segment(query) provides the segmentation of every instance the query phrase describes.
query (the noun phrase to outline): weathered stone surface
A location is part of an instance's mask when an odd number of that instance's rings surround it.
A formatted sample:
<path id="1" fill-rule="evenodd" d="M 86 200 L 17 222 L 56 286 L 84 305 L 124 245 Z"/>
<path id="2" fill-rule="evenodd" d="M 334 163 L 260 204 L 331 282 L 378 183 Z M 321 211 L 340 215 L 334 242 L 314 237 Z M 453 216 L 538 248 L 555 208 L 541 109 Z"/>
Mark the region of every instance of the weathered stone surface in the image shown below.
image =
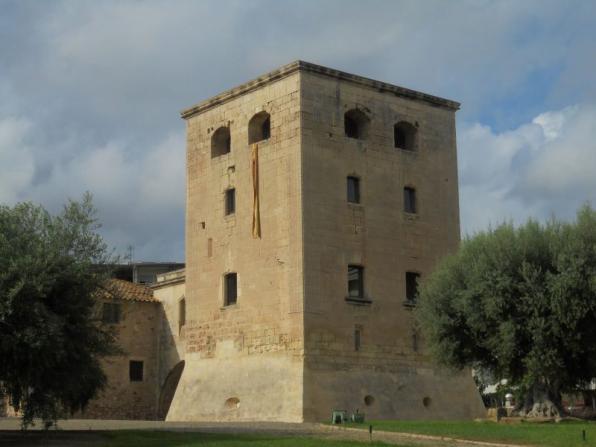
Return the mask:
<path id="1" fill-rule="evenodd" d="M 120 322 L 114 326 L 118 343 L 123 351 L 122 355 L 108 357 L 102 361 L 102 365 L 108 379 L 107 387 L 94 399 L 90 403 L 83 413 L 75 416 L 81 418 L 106 419 L 157 419 L 156 396 L 159 388 L 158 377 L 159 366 L 158 339 L 160 332 L 160 326 L 163 318 L 160 304 L 156 302 L 149 302 L 120 300 L 121 311 L 120 316 Z M 131 360 L 143 362 L 143 381 L 131 381 L 129 374 L 129 364 Z"/>
<path id="2" fill-rule="evenodd" d="M 333 408 L 364 411 L 372 418 L 455 418 L 483 416 L 484 408 L 469 373 L 452 375 L 434 370 L 424 351 L 424 343 L 415 335 L 411 307 L 405 305 L 405 272 L 416 272 L 424 278 L 442 256 L 458 248 L 459 224 L 455 123 L 458 103 L 298 61 L 182 112 L 187 122 L 186 298 L 185 368 L 168 416 L 168 420 L 326 420 Z M 270 113 L 271 137 L 259 143 L 261 238 L 252 238 L 253 199 L 248 124 L 252 116 L 263 111 Z M 364 266 L 366 305 L 346 302 L 348 264 Z M 345 137 L 344 113 L 356 107 L 368 120 L 365 141 Z M 403 120 L 418 129 L 414 152 L 394 148 L 393 126 Z M 231 152 L 211 157 L 211 136 L 221 126 L 230 127 Z M 224 307 L 224 274 L 237 272 L 238 303 Z M 361 204 L 346 203 L 346 176 L 359 177 Z M 416 188 L 418 213 L 404 213 L 403 187 Z M 225 216 L 224 195 L 227 188 L 236 189 L 236 212 Z M 355 350 L 354 329 L 360 333 L 360 349 Z"/>

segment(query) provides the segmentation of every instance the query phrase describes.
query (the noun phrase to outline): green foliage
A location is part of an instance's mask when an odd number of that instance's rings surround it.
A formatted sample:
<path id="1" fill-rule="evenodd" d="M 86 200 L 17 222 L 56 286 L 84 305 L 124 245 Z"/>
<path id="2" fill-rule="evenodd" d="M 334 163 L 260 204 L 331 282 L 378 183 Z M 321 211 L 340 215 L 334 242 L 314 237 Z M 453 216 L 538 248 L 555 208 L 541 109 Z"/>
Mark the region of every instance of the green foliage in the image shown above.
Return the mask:
<path id="1" fill-rule="evenodd" d="M 596 211 L 585 205 L 578 213 L 575 223 L 563 223 L 553 219 L 543 225 L 531 220 L 517 229 L 508 223 L 466 239 L 456 254 L 444 260 L 434 273 L 428 277 L 421 288 L 417 318 L 430 351 L 441 364 L 456 368 L 468 366 L 491 372 L 495 377 L 507 378 L 511 384 L 525 391 L 539 384 L 556 393 L 573 390 L 596 377 Z"/>
<path id="2" fill-rule="evenodd" d="M 0 386 L 16 407 L 23 412 L 23 425 L 28 425 L 34 417 L 40 417 L 49 425 L 59 417 L 82 408 L 105 383 L 105 376 L 101 370 L 98 357 L 115 351 L 113 338 L 94 321 L 94 294 L 106 279 L 108 272 L 97 267 L 109 264 L 109 255 L 101 238 L 96 232 L 98 227 L 90 195 L 86 194 L 81 202 L 70 201 L 59 215 L 53 216 L 41 207 L 26 202 L 12 207 L 0 206 Z"/>

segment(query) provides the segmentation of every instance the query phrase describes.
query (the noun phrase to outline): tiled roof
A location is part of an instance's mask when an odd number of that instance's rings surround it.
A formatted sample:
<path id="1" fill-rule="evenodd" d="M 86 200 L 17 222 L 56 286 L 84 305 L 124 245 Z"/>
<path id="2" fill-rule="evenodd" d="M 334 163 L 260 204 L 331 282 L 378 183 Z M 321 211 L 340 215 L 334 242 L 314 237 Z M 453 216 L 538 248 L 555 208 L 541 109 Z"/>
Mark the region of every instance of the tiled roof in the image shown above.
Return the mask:
<path id="1" fill-rule="evenodd" d="M 110 279 L 107 283 L 105 288 L 98 294 L 100 298 L 109 299 L 119 299 L 132 301 L 153 302 L 159 302 L 153 295 L 153 291 L 149 288 L 143 285 L 119 279 Z"/>

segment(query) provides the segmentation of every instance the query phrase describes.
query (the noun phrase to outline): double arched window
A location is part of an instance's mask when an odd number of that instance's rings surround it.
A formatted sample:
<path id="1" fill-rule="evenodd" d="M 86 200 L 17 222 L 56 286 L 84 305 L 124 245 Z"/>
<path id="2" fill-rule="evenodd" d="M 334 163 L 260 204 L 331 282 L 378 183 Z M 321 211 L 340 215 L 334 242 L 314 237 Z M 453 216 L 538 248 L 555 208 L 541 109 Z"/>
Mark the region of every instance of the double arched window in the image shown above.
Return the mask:
<path id="1" fill-rule="evenodd" d="M 262 111 L 254 115 L 250 120 L 248 124 L 248 143 L 250 144 L 269 139 L 271 134 L 270 115 L 266 112 Z M 220 126 L 213 134 L 211 138 L 211 157 L 214 158 L 227 154 L 231 152 L 231 141 L 230 128 L 227 126 Z"/>

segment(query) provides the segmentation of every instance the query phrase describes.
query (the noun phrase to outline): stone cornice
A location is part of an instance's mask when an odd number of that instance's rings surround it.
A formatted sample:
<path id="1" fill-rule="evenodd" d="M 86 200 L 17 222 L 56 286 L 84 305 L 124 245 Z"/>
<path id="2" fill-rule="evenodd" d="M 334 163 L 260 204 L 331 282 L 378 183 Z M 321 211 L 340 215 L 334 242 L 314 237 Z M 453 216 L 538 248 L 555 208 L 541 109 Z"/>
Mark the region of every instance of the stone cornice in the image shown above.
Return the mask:
<path id="1" fill-rule="evenodd" d="M 296 72 L 301 71 L 329 77 L 356 84 L 381 92 L 409 99 L 426 102 L 434 106 L 457 111 L 461 105 L 457 102 L 406 88 L 337 70 L 303 61 L 298 60 L 283 66 L 266 74 L 217 95 L 207 100 L 201 102 L 181 112 L 181 118 L 187 119 L 242 95 L 260 88 L 265 85 L 286 77 Z"/>

